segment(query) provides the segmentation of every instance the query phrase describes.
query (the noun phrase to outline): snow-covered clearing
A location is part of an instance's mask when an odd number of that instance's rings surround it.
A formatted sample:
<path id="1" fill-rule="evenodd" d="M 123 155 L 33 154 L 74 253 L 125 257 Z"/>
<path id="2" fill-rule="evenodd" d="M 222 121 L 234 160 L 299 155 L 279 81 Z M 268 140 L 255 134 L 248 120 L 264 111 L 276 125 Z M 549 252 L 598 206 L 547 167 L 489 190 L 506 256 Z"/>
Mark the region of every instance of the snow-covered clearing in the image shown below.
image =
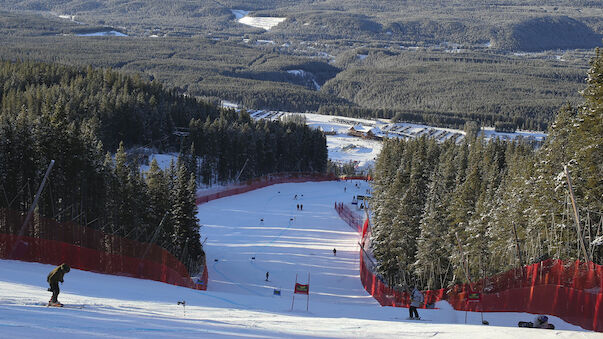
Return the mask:
<path id="1" fill-rule="evenodd" d="M 362 138 L 348 135 L 349 130 L 352 126 L 356 131 L 364 133 L 370 131 L 376 136 L 382 138 L 415 138 L 424 135 L 442 142 L 451 139 L 458 143 L 464 139 L 466 133 L 461 130 L 437 127 L 413 123 L 393 123 L 386 119 L 375 120 L 324 115 L 309 113 L 294 113 L 260 110 L 249 110 L 251 117 L 255 119 L 265 119 L 276 120 L 287 114 L 304 114 L 308 125 L 314 128 L 320 128 L 327 133 L 337 132 L 333 135 L 327 135 L 327 144 L 329 155 L 329 159 L 340 162 L 354 161 L 361 171 L 373 166 L 374 162 L 382 147 L 381 141 Z M 481 132 L 486 140 L 498 139 L 509 140 L 520 138 L 538 143 L 542 143 L 546 137 L 546 133 L 531 131 L 517 131 L 513 133 L 496 132 L 492 127 L 483 127 Z M 303 74 L 296 71 L 287 71 L 293 74 Z"/>
<path id="2" fill-rule="evenodd" d="M 351 201 L 353 195 L 364 194 L 368 186 L 360 180 L 358 188 L 354 182 L 336 182 L 281 184 L 199 205 L 202 238 L 208 238 L 204 247 L 208 256 L 209 291 L 199 291 L 146 280 L 97 274 L 74 269 L 66 275 L 59 300 L 68 305 L 83 305 L 83 309 L 69 308 L 49 308 L 39 305 L 50 298 L 45 279 L 53 266 L 0 259 L 0 338 L 43 338 L 56 337 L 79 338 L 101 337 L 120 338 L 302 338 L 399 338 L 403 337 L 426 338 L 547 338 L 553 336 L 560 338 L 600 338 L 602 334 L 576 331 L 581 329 L 550 316 L 558 331 L 516 328 L 517 321 L 533 319 L 533 315 L 518 313 L 488 313 L 484 315 L 491 326 L 476 325 L 481 321 L 479 313 L 468 313 L 469 325 L 464 324 L 465 313 L 452 311 L 446 302 L 437 303 L 438 309 L 418 311 L 426 321 L 406 321 L 408 309 L 381 307 L 362 287 L 359 277 L 358 235 L 338 217 L 333 207 L 334 201 Z M 305 283 L 310 272 L 310 305 L 307 313 L 305 295 L 296 295 L 294 310 L 290 311 L 296 273 L 300 282 Z M 273 294 L 274 288 L 281 290 L 281 297 Z M 186 308 L 176 304 L 181 300 L 186 301 Z M 265 281 L 265 272 L 270 272 L 270 281 Z M 332 254 L 332 248 L 337 248 L 337 257 Z M 303 211 L 297 209 L 297 204 L 303 204 Z"/>
<path id="3" fill-rule="evenodd" d="M 237 19 L 237 22 L 250 26 L 258 28 L 261 28 L 265 30 L 269 30 L 280 23 L 286 20 L 286 17 L 251 17 L 246 15 L 244 17 Z"/>
<path id="4" fill-rule="evenodd" d="M 129 36 L 125 34 L 117 31 L 112 30 L 112 31 L 93 32 L 91 33 L 76 34 L 76 36 L 109 36 L 121 37 L 125 37 Z"/>

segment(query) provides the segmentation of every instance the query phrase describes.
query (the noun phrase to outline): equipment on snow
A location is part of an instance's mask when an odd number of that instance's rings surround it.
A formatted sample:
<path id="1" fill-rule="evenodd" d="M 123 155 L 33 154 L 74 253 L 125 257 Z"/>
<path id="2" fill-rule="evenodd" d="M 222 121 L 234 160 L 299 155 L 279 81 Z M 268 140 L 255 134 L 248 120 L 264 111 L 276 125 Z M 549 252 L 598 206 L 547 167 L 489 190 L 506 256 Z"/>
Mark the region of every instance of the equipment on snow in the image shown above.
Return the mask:
<path id="1" fill-rule="evenodd" d="M 421 321 L 432 321 L 429 319 L 423 319 L 419 317 L 420 318 L 411 317 L 413 318 L 408 317 L 410 318 L 405 318 L 405 320 Z M 395 319 L 397 319 L 396 317 Z"/>
<path id="2" fill-rule="evenodd" d="M 518 322 L 518 327 L 533 328 L 551 329 L 555 329 L 555 326 L 552 324 L 547 324 L 547 327 L 536 327 L 535 328 L 534 323 L 530 322 L 529 322 L 522 321 Z"/>

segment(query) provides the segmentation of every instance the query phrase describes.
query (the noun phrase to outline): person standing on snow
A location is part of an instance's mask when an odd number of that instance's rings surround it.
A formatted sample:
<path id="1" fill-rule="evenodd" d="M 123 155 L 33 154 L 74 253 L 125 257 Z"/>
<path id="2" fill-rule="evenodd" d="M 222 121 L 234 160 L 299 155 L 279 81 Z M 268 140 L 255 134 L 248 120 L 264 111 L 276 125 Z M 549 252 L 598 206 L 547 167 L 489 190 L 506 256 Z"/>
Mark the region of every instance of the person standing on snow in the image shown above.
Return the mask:
<path id="1" fill-rule="evenodd" d="M 47 281 L 51 287 L 47 290 L 53 293 L 50 301 L 49 302 L 49 306 L 63 306 L 57 299 L 60 292 L 58 282 L 64 283 L 64 274 L 68 273 L 70 270 L 69 264 L 63 263 L 51 271 L 47 277 Z"/>
<path id="2" fill-rule="evenodd" d="M 424 300 L 424 296 L 423 296 L 422 292 L 419 291 L 416 286 L 412 286 L 413 289 L 410 296 L 411 300 L 411 301 L 409 309 L 409 315 L 410 319 L 413 319 L 420 320 L 419 313 L 418 315 L 417 308 L 420 307 Z"/>

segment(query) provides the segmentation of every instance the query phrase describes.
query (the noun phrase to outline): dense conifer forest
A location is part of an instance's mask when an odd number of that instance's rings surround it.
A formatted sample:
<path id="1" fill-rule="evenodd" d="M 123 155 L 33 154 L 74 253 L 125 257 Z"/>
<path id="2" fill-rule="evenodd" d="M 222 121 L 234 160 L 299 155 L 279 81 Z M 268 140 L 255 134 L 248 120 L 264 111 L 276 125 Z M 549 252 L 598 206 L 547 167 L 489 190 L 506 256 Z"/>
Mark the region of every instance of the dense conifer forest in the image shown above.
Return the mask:
<path id="1" fill-rule="evenodd" d="M 29 62 L 1 62 L 0 68 L 0 208 L 27 211 L 51 159 L 56 161 L 37 209 L 38 215 L 53 218 L 59 221 L 71 221 L 139 241 L 154 241 L 174 254 L 194 271 L 202 254 L 198 224 L 195 214 L 195 194 L 198 182 L 214 183 L 247 178 L 281 171 L 306 171 L 323 172 L 327 165 L 326 139 L 321 132 L 295 122 L 252 121 L 247 113 L 221 109 L 165 88 L 157 82 L 142 81 L 140 77 L 123 75 L 112 70 Z M 141 148 L 180 152 L 179 160 L 163 170 L 153 161 L 148 172 L 141 172 L 138 165 L 143 159 L 136 150 Z M 160 233 L 153 237 L 160 224 Z"/>
<path id="2" fill-rule="evenodd" d="M 462 144 L 447 142 L 440 144 L 426 138 L 403 140 L 387 140 L 376 164 L 374 194 L 371 205 L 373 213 L 372 249 L 377 260 L 379 274 L 394 286 L 417 281 L 432 289 L 467 280 L 462 266 L 467 263 L 471 277 L 479 278 L 548 258 L 603 262 L 603 53 L 598 49 L 587 75 L 587 85 L 583 93 L 584 103 L 577 106 L 565 105 L 559 112 L 549 128 L 546 143 L 538 150 L 521 141 L 509 143 L 498 141 L 485 142 L 479 135 L 468 136 Z M 579 214 L 582 237 L 578 236 L 564 166 L 570 175 Z"/>
<path id="3" fill-rule="evenodd" d="M 580 102 L 577 92 L 584 84 L 583 74 L 587 66 L 586 50 L 600 45 L 603 31 L 602 10 L 592 1 L 506 1 L 495 4 L 485 4 L 479 1 L 396 1 L 384 0 L 368 3 L 356 0 L 320 2 L 271 0 L 254 2 L 230 1 L 192 3 L 180 0 L 167 3 L 156 0 L 141 2 L 35 1 L 0 1 L 0 55 L 3 60 L 26 60 L 108 68 L 139 75 L 146 80 L 156 80 L 182 93 L 216 103 L 226 99 L 250 109 L 265 109 L 298 112 L 312 111 L 365 118 L 382 117 L 403 121 L 458 128 L 468 121 L 476 121 L 485 126 L 505 124 L 509 128 L 545 130 L 561 104 Z M 238 23 L 232 10 L 249 10 L 251 16 L 282 16 L 288 19 L 269 30 Z M 77 36 L 83 33 L 105 32 L 115 30 L 128 35 L 123 37 Z"/>

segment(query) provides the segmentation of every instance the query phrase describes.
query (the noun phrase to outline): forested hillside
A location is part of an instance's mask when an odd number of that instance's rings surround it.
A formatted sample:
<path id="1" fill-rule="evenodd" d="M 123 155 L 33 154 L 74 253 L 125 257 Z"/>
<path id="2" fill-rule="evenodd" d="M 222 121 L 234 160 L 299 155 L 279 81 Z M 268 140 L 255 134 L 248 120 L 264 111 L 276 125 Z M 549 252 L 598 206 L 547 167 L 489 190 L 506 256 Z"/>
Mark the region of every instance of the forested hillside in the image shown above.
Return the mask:
<path id="1" fill-rule="evenodd" d="M 584 103 L 578 106 L 566 105 L 560 110 L 548 131 L 548 137 L 543 147 L 536 150 L 521 142 L 507 143 L 496 141 L 487 143 L 478 136 L 469 137 L 460 145 L 449 142 L 439 144 L 426 138 L 387 141 L 376 163 L 374 196 L 372 201 L 373 219 L 372 247 L 378 263 L 378 272 L 393 285 L 418 281 L 434 289 L 467 280 L 462 267 L 467 263 L 471 277 L 478 278 L 551 257 L 572 260 L 592 261 L 599 264 L 603 262 L 603 106 L 603 54 L 598 49 L 587 76 L 587 86 L 583 93 Z M 564 167 L 568 168 L 579 213 L 581 237 L 577 235 Z"/>
<path id="2" fill-rule="evenodd" d="M 224 110 L 164 88 L 158 82 L 150 82 L 108 70 L 28 62 L 1 62 L 0 70 L 0 208 L 27 211 L 50 160 L 56 161 L 37 211 L 38 215 L 89 226 L 140 241 L 150 241 L 162 218 L 166 216 L 156 242 L 180 258 L 194 270 L 202 253 L 194 205 L 197 182 L 224 182 L 234 179 L 245 165 L 239 180 L 280 171 L 325 171 L 327 161 L 326 140 L 321 132 L 293 122 L 255 122 L 244 112 Z M 154 162 L 147 173 L 141 173 L 138 167 L 139 155 L 127 153 L 126 149 L 134 146 L 153 147 L 166 151 L 182 152 L 178 162 L 163 171 Z"/>
<path id="3" fill-rule="evenodd" d="M 486 126 L 494 126 L 497 121 L 511 123 L 520 129 L 545 130 L 559 107 L 566 102 L 579 103 L 578 91 L 582 86 L 586 67 L 582 68 L 559 61 L 526 60 L 507 56 L 497 56 L 487 52 L 468 52 L 450 53 L 443 51 L 431 51 L 425 54 L 412 51 L 391 51 L 380 49 L 363 49 L 338 58 L 338 65 L 344 70 L 324 85 L 322 90 L 328 94 L 346 99 L 362 109 L 327 106 L 320 107 L 323 113 L 357 116 L 363 115 L 461 128 L 468 121 L 477 121 Z M 367 55 L 363 61 L 358 61 L 358 54 Z"/>
<path id="4" fill-rule="evenodd" d="M 209 33 L 221 36 L 229 36 L 247 34 L 258 39 L 273 39 L 282 38 L 295 41 L 337 40 L 392 41 L 402 41 L 417 44 L 448 42 L 467 44 L 480 44 L 491 42 L 494 48 L 508 50 L 533 50 L 571 48 L 592 48 L 600 43 L 603 27 L 600 20 L 602 12 L 600 2 L 591 0 L 579 1 L 558 0 L 500 1 L 489 3 L 477 0 L 463 0 L 445 1 L 435 0 L 417 1 L 379 0 L 375 1 L 347 0 L 314 1 L 266 0 L 252 2 L 237 0 L 207 1 L 194 2 L 179 0 L 166 2 L 161 0 L 129 1 L 50 0 L 42 2 L 35 0 L 1 0 L 0 8 L 13 11 L 25 11 L 47 15 L 67 14 L 75 16 L 76 20 L 93 25 L 109 25 L 115 27 L 126 27 L 130 33 L 138 35 L 156 33 L 187 37 Z M 269 31 L 236 23 L 232 10 L 250 11 L 252 16 L 272 16 L 287 17 L 286 21 Z"/>
<path id="5" fill-rule="evenodd" d="M 484 4 L 478 1 L 427 2 L 382 0 L 377 2 L 345 1 L 260 1 L 252 3 L 233 1 L 191 3 L 184 1 L 111 2 L 0 0 L 0 55 L 2 60 L 25 60 L 109 68 L 138 75 L 145 80 L 156 80 L 180 93 L 218 104 L 222 100 L 236 102 L 247 108 L 302 112 L 307 111 L 361 117 L 385 117 L 405 121 L 457 128 L 472 120 L 489 127 L 501 123 L 518 128 L 544 130 L 553 119 L 554 112 L 563 103 L 577 104 L 587 62 L 582 49 L 602 45 L 603 11 L 591 1 L 573 3 L 563 0 L 550 1 L 545 5 L 537 1 Z M 269 30 L 238 23 L 234 11 L 250 11 L 249 16 L 279 16 L 287 19 Z M 80 36 L 82 33 L 117 31 L 128 36 Z"/>

